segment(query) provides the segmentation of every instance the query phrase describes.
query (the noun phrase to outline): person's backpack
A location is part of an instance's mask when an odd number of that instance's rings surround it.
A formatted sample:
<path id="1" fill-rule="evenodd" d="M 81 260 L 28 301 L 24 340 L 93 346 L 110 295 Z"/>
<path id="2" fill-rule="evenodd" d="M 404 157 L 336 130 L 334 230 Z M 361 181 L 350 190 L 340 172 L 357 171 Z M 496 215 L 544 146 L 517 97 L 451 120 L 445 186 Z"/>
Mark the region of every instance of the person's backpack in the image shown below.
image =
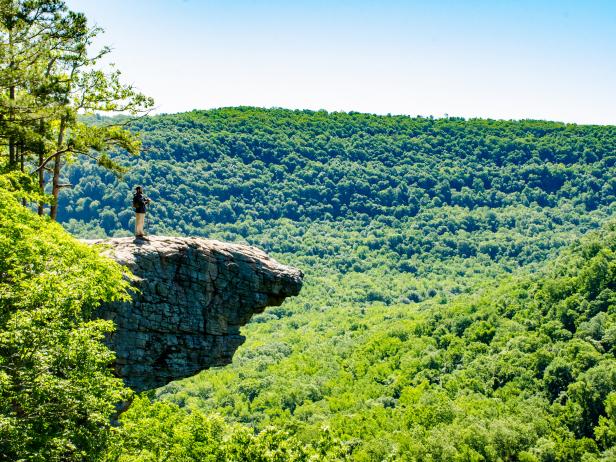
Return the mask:
<path id="1" fill-rule="evenodd" d="M 138 201 L 137 196 L 136 193 L 133 197 L 132 205 L 134 209 L 136 209 L 138 208 L 140 204 L 139 203 L 139 199 Z"/>

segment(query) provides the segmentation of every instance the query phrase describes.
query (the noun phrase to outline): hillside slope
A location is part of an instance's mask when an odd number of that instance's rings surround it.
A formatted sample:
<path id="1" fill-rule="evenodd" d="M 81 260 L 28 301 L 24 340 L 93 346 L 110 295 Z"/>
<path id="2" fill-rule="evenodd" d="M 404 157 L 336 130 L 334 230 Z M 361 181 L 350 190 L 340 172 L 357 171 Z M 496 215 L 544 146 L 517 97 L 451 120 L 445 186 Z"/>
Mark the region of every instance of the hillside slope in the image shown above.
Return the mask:
<path id="1" fill-rule="evenodd" d="M 142 184 L 154 201 L 149 218 L 151 233 L 204 236 L 253 244 L 296 266 L 345 279 L 332 285 L 322 282 L 340 300 L 398 302 L 463 291 L 477 274 L 492 275 L 542 260 L 589 229 L 595 228 L 611 214 L 616 194 L 616 127 L 580 126 L 538 121 L 505 121 L 413 118 L 273 109 L 229 108 L 139 119 L 133 127 L 143 134 L 144 152 L 140 157 L 124 160 L 132 168 L 122 182 L 91 164 L 71 169 L 68 180 L 76 186 L 63 196 L 61 220 L 69 231 L 83 237 L 131 234 L 130 194 L 134 184 Z M 375 286 L 370 281 L 383 279 L 385 273 L 389 282 Z M 342 293 L 337 287 L 351 288 Z"/>
<path id="2" fill-rule="evenodd" d="M 444 460 L 607 461 L 616 458 L 616 226 L 612 225 L 581 240 L 535 275 L 503 279 L 499 287 L 471 296 L 463 296 L 447 306 L 426 302 L 415 312 L 404 306 L 373 306 L 361 311 L 352 306 L 340 306 L 323 313 L 307 313 L 247 326 L 248 343 L 229 368 L 209 372 L 159 389 L 158 396 L 191 409 L 220 413 L 230 419 L 262 429 L 269 425 L 288 430 L 307 443 L 320 440 L 322 427 L 344 442 L 354 460 Z"/>

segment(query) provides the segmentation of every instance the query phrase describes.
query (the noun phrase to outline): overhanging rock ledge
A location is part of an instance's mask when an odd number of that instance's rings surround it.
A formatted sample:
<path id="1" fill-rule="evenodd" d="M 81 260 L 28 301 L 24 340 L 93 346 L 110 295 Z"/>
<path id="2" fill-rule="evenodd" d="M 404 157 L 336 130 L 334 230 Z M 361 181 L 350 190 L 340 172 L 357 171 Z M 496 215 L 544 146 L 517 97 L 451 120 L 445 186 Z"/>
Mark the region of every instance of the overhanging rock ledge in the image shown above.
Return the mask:
<path id="1" fill-rule="evenodd" d="M 115 238 L 85 241 L 90 244 L 102 244 L 102 252 L 128 268 L 137 277 L 132 284 L 137 290 L 130 301 L 103 305 L 95 315 L 100 318 L 113 320 L 116 324 L 116 332 L 107 340 L 116 353 L 116 372 L 127 384 L 137 392 L 162 386 L 173 380 L 190 376 L 209 367 L 229 364 L 235 351 L 246 340 L 239 332 L 240 327 L 246 324 L 253 314 L 262 312 L 266 307 L 281 304 L 286 297 L 297 295 L 301 291 L 303 274 L 298 269 L 282 265 L 257 248 L 201 238 L 150 236 L 147 241 L 133 238 Z"/>

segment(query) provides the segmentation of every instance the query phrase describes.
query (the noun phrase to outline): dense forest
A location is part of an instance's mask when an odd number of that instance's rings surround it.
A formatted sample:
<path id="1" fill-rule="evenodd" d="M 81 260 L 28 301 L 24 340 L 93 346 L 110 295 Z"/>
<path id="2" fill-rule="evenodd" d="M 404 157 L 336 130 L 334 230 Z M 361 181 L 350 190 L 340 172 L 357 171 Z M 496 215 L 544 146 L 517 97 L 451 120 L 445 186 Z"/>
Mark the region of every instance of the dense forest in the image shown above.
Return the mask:
<path id="1" fill-rule="evenodd" d="M 129 235 L 132 227 L 131 188 L 140 183 L 154 202 L 149 213 L 149 232 L 196 235 L 255 244 L 307 273 L 302 295 L 258 316 L 243 330 L 248 340 L 230 366 L 165 386 L 125 414 L 126 429 L 152 425 L 147 445 L 137 438 L 130 447 L 133 455 L 147 457 L 141 448 L 155 443 L 171 459 L 176 444 L 190 444 L 190 431 L 161 438 L 156 425 L 219 414 L 228 425 L 241 425 L 263 435 L 274 430 L 292 436 L 305 453 L 325 454 L 325 460 L 516 460 L 539 461 L 610 460 L 614 457 L 616 365 L 614 355 L 615 230 L 610 223 L 616 199 L 616 128 L 535 121 L 504 121 L 418 118 L 241 107 L 144 118 L 130 124 L 141 136 L 144 152 L 138 157 L 125 157 L 129 172 L 120 179 L 93 164 L 76 164 L 65 171 L 74 188 L 61 195 L 60 219 L 67 230 L 79 236 Z M 109 123 L 106 118 L 90 118 L 92 124 Z"/>
<path id="2" fill-rule="evenodd" d="M 405 460 L 414 461 L 439 460 L 607 461 L 616 458 L 616 227 L 610 226 L 590 235 L 567 250 L 537 274 L 502 278 L 498 287 L 467 296 L 463 295 L 447 305 L 427 301 L 410 310 L 404 305 L 386 307 L 379 303 L 362 310 L 346 303 L 318 313 L 299 310 L 289 317 L 274 311 L 247 329 L 248 342 L 231 366 L 163 387 L 155 395 L 191 410 L 218 414 L 261 430 L 272 426 L 288 431 L 307 443 L 319 443 L 323 427 L 335 436 L 353 461 Z"/>
<path id="3" fill-rule="evenodd" d="M 616 193 L 616 131 L 615 127 L 580 126 L 538 121 L 503 121 L 419 118 L 250 108 L 232 108 L 138 119 L 131 127 L 142 134 L 143 154 L 125 159 L 130 171 L 121 179 L 93 164 L 68 167 L 66 181 L 76 186 L 61 195 L 60 219 L 67 230 L 79 236 L 129 235 L 132 231 L 131 188 L 140 183 L 154 201 L 148 219 L 150 233 L 206 236 L 254 244 L 318 277 L 329 276 L 314 286 L 326 289 L 336 301 L 399 303 L 418 301 L 438 294 L 455 295 L 494 275 L 544 260 L 572 239 L 596 227 L 612 214 Z"/>
<path id="4" fill-rule="evenodd" d="M 109 46 L 97 48 L 102 30 L 61 0 L 14 0 L 0 4 L 0 461 L 117 462 L 447 461 L 604 462 L 616 460 L 616 128 L 530 120 L 516 121 L 419 117 L 238 107 L 148 117 L 154 101 L 123 80 L 120 71 L 109 63 Z M 148 233 L 201 236 L 256 245 L 306 273 L 301 295 L 254 317 L 242 332 L 248 339 L 231 364 L 137 395 L 112 372 L 115 355 L 103 340 L 115 330 L 113 322 L 92 318 L 101 303 L 130 299 L 130 273 L 76 238 L 132 235 L 131 194 L 138 184 L 152 200 L 146 224 Z"/>

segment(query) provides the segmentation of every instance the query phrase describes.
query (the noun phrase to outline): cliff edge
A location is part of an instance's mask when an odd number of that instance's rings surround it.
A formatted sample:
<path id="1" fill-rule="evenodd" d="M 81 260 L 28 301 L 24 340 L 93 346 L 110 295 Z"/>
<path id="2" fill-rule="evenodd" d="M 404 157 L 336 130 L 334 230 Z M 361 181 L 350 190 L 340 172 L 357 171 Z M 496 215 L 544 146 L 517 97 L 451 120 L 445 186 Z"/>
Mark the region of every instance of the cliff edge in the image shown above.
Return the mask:
<path id="1" fill-rule="evenodd" d="M 262 312 L 266 307 L 281 304 L 286 297 L 297 295 L 301 291 L 303 274 L 300 270 L 280 264 L 257 248 L 201 238 L 150 236 L 148 241 L 131 238 L 116 238 L 86 241 L 90 244 L 101 244 L 102 252 L 128 268 L 136 277 L 132 284 L 136 289 L 132 301 L 103 305 L 97 313 L 97 317 L 113 320 L 116 324 L 116 332 L 107 340 L 117 355 L 115 367 L 118 375 L 136 392 L 163 386 L 170 381 L 190 376 L 209 367 L 229 364 L 235 351 L 246 340 L 239 332 L 240 327 L 246 324 L 253 314 Z"/>

